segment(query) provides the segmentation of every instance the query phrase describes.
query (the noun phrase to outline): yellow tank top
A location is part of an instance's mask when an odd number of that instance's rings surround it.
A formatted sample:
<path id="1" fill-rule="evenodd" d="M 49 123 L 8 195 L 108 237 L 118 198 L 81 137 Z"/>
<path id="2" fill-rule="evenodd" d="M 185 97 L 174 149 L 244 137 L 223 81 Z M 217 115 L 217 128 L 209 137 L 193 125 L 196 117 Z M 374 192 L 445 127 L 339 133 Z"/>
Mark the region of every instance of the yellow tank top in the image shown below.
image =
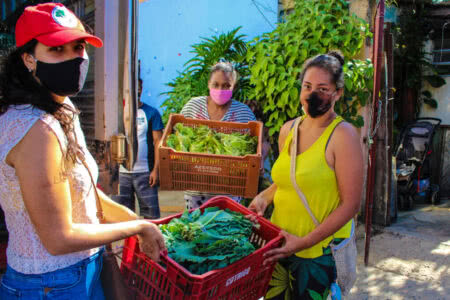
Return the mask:
<path id="1" fill-rule="evenodd" d="M 325 151 L 327 143 L 336 126 L 344 119 L 338 115 L 324 131 L 318 139 L 305 151 L 297 156 L 296 167 L 296 180 L 298 185 L 303 192 L 314 215 L 318 220 L 321 223 L 338 207 L 340 200 L 335 171 L 330 168 L 326 161 L 325 155 Z M 315 225 L 296 192 L 290 180 L 290 160 L 289 147 L 293 134 L 293 127 L 287 137 L 283 149 L 275 163 L 271 171 L 272 178 L 277 187 L 274 197 L 274 210 L 271 219 L 272 222 L 291 234 L 303 237 L 315 229 Z M 323 248 L 326 248 L 332 240 L 332 235 L 312 247 L 296 253 L 297 257 L 308 258 L 315 258 L 323 255 Z M 351 225 L 352 221 L 350 221 L 334 234 L 334 238 L 349 238 L 351 231 Z"/>

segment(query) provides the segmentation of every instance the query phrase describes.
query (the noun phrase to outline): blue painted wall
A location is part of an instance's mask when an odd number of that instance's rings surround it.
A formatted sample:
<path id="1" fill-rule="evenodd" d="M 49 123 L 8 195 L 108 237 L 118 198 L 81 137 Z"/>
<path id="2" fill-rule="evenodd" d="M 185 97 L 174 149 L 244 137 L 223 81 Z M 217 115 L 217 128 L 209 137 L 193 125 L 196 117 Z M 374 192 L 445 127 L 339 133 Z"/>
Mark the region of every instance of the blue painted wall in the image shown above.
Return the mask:
<path id="1" fill-rule="evenodd" d="M 177 75 L 177 71 L 183 71 L 183 64 L 193 56 L 190 52 L 190 45 L 200 42 L 200 37 L 208 37 L 230 31 L 241 25 L 242 29 L 238 33 L 247 35 L 247 41 L 266 32 L 271 32 L 276 25 L 277 20 L 278 0 L 149 0 L 140 4 L 139 11 L 139 57 L 141 61 L 141 76 L 144 82 L 142 100 L 158 109 L 162 113 L 160 106 L 165 99 L 160 93 L 170 90 L 165 84 L 173 80 Z"/>

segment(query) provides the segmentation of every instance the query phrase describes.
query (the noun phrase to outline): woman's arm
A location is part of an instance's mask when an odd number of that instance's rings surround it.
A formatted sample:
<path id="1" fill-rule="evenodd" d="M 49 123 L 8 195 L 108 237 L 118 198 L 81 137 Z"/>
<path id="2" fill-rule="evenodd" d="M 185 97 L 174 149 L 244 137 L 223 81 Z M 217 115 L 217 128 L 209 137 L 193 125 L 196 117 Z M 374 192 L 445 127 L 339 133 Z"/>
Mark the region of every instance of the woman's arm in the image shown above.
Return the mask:
<path id="1" fill-rule="evenodd" d="M 165 249 L 164 240 L 157 226 L 146 221 L 139 220 L 109 224 L 82 224 L 73 222 L 72 215 L 72 205 L 68 180 L 61 175 L 62 153 L 57 138 L 50 128 L 43 121 L 38 121 L 21 141 L 8 155 L 7 160 L 10 165 L 14 167 L 19 180 L 25 206 L 38 235 L 46 249 L 53 255 L 59 255 L 88 249 L 100 246 L 134 235 L 138 233 L 145 251 L 152 257 L 158 260 L 160 251 Z"/>
<path id="2" fill-rule="evenodd" d="M 363 164 L 362 151 L 357 132 L 350 124 L 344 123 L 337 127 L 328 147 L 332 147 L 332 152 L 334 155 L 334 167 L 337 179 L 340 199 L 340 204 L 321 224 L 310 233 L 304 237 L 298 237 L 285 232 L 282 233 L 286 241 L 283 247 L 267 252 L 268 257 L 267 261 L 274 261 L 280 258 L 288 256 L 304 249 L 310 248 L 336 232 L 355 216 L 359 209 L 361 200 L 363 181 Z"/>

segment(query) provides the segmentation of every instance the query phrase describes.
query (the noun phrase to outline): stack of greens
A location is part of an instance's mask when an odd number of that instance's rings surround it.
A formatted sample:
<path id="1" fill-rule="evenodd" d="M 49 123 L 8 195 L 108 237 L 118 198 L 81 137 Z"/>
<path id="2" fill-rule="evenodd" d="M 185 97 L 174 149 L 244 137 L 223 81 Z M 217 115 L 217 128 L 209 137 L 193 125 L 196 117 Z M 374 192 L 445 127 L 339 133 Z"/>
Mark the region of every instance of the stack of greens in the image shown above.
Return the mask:
<path id="1" fill-rule="evenodd" d="M 252 227 L 257 226 L 247 219 L 240 213 L 232 211 L 228 209 L 222 210 L 217 207 L 210 207 L 205 209 L 203 215 L 199 209 L 190 213 L 187 211 L 179 218 L 174 218 L 168 224 L 159 225 L 165 240 L 169 256 L 192 273 L 200 275 L 211 270 L 225 267 L 255 251 L 255 247 L 249 242 L 249 238 L 252 232 Z"/>
<path id="2" fill-rule="evenodd" d="M 185 126 L 181 123 L 174 124 L 174 132 L 167 138 L 167 145 L 177 151 L 215 154 L 224 155 L 243 156 L 247 154 L 255 154 L 258 142 L 258 139 L 255 135 L 254 137 L 248 134 L 242 134 L 238 132 L 235 132 L 228 134 L 217 132 L 205 125 L 201 125 L 195 128 Z"/>

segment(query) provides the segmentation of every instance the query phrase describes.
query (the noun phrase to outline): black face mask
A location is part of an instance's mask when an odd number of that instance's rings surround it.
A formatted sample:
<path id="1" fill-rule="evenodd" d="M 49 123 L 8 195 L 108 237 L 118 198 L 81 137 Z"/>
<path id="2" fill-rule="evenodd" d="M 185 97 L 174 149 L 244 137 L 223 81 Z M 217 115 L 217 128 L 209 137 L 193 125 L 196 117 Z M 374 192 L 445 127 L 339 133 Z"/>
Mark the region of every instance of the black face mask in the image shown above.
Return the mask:
<path id="1" fill-rule="evenodd" d="M 310 117 L 315 118 L 324 115 L 331 107 L 331 101 L 328 101 L 323 99 L 319 96 L 317 92 L 312 92 L 306 100 L 308 104 L 307 110 Z"/>
<path id="2" fill-rule="evenodd" d="M 89 64 L 89 59 L 78 57 L 76 58 L 58 63 L 47 63 L 36 60 L 37 64 L 36 67 L 36 77 L 38 77 L 41 83 L 49 90 L 55 94 L 61 96 L 65 96 L 74 95 L 81 91 L 85 81 Z"/>

